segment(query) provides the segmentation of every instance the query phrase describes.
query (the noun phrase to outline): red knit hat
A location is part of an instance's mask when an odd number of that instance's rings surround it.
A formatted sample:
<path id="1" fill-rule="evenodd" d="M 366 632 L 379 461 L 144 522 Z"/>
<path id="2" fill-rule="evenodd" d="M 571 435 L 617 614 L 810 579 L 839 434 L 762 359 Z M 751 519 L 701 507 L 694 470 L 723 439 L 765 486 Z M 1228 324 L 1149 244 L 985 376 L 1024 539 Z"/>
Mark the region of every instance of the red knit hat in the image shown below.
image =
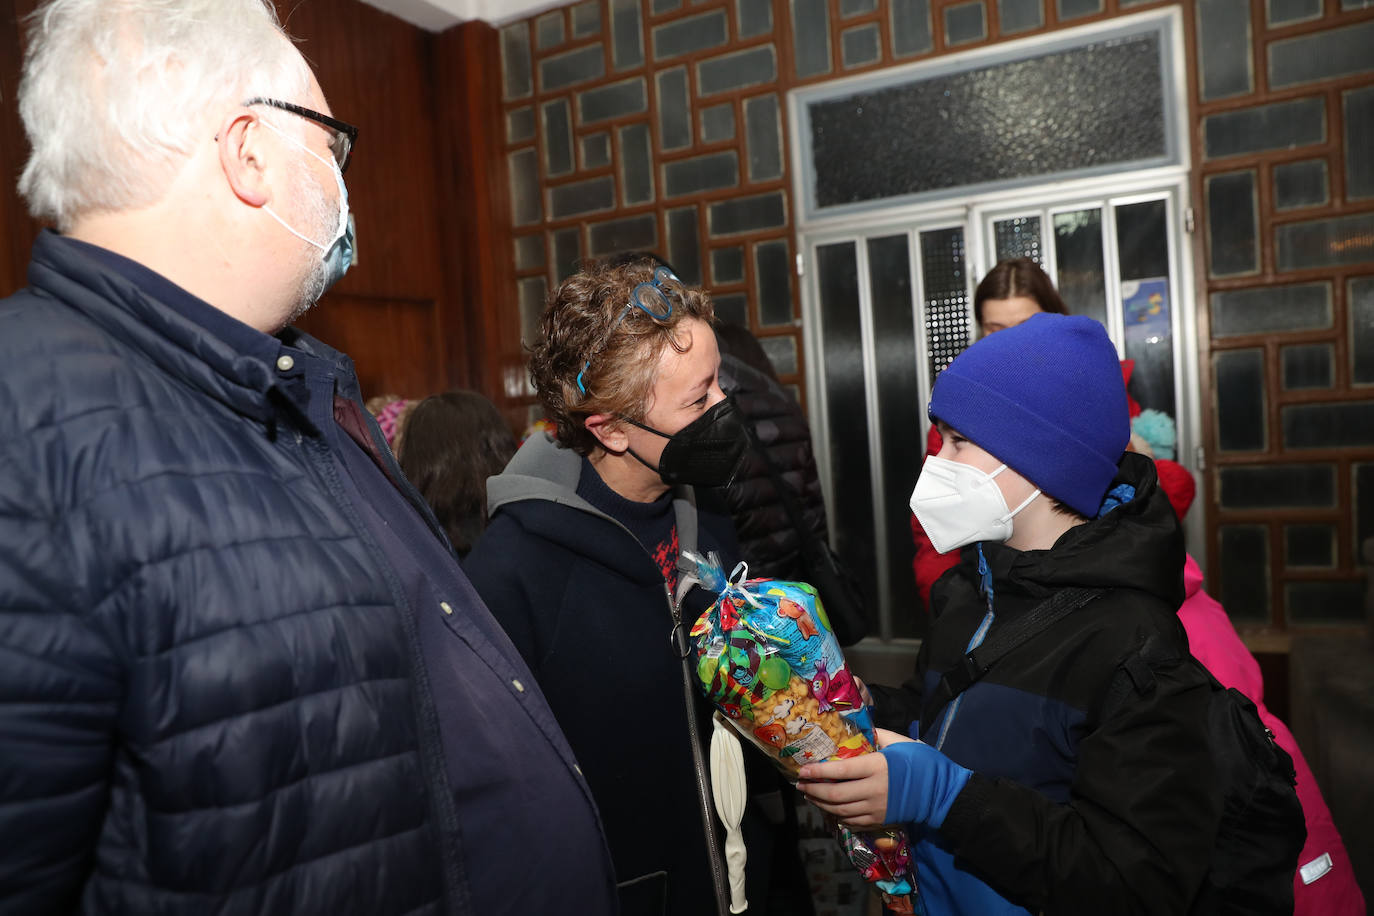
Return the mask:
<path id="1" fill-rule="evenodd" d="M 1175 461 L 1158 458 L 1155 462 L 1160 485 L 1177 515 L 1181 519 L 1185 516 L 1195 496 L 1196 486 L 1194 479 L 1190 472 Z"/>

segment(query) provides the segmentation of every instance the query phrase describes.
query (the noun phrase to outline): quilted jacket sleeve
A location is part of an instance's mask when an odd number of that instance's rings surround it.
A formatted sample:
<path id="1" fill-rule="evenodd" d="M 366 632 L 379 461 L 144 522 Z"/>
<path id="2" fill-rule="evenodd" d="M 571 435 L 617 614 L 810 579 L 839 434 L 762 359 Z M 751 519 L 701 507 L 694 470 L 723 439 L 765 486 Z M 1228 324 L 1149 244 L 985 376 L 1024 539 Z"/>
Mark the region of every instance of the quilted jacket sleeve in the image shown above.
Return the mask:
<path id="1" fill-rule="evenodd" d="M 74 908 L 93 861 L 97 836 L 106 814 L 114 732 L 122 685 L 118 660 L 107 639 L 93 627 L 92 608 L 71 581 L 72 571 L 63 558 L 71 556 L 65 520 L 46 516 L 37 489 L 11 453 L 0 452 L 0 913 L 28 914 L 65 911 Z"/>

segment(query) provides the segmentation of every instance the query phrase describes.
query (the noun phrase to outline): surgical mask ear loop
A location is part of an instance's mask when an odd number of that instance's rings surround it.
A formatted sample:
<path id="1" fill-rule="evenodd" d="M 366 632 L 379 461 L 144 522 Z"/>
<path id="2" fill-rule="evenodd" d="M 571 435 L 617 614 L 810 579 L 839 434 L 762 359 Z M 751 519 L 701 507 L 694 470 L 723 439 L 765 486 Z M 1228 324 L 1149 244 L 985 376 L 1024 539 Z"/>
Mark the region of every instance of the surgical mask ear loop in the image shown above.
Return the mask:
<path id="1" fill-rule="evenodd" d="M 291 136 L 266 120 L 260 120 L 261 124 L 276 133 L 288 142 L 296 146 L 328 167 L 334 175 L 340 194 L 341 225 L 329 245 L 324 245 L 306 236 L 291 226 L 268 205 L 264 204 L 262 208 L 288 232 L 326 254 L 347 231 L 347 206 L 346 189 L 337 165 L 321 156 L 299 140 Z"/>

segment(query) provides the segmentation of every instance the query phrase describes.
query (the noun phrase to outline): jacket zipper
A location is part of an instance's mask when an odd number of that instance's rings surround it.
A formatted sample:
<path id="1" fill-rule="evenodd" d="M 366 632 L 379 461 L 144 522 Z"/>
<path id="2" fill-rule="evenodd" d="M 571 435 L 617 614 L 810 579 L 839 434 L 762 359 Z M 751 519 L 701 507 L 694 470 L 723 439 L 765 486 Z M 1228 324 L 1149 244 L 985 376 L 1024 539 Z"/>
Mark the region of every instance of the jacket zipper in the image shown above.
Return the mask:
<path id="1" fill-rule="evenodd" d="M 695 696 L 687 661 L 689 647 L 679 608 L 666 582 L 664 586 L 673 626 L 670 638 L 675 652 L 681 661 L 685 705 L 689 736 L 693 758 L 696 787 L 710 862 L 718 914 L 725 916 L 729 912 L 726 882 L 723 865 L 724 857 L 712 820 L 713 804 L 706 766 L 699 737 L 700 733 L 694 700 Z"/>

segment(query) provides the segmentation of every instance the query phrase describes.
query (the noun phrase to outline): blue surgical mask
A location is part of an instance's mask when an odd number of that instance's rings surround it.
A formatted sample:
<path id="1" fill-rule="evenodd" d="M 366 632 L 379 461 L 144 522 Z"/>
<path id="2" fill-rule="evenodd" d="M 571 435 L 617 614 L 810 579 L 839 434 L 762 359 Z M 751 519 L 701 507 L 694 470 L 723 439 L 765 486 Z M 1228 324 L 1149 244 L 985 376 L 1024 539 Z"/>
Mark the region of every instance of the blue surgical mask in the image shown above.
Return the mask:
<path id="1" fill-rule="evenodd" d="M 340 215 L 338 229 L 327 244 L 310 238 L 292 227 L 269 206 L 264 204 L 264 209 L 284 228 L 293 235 L 320 250 L 322 258 L 326 265 L 324 289 L 328 289 L 346 274 L 353 261 L 355 246 L 355 220 L 348 207 L 346 186 L 336 163 L 317 154 L 303 143 L 266 121 L 261 121 L 269 128 L 330 168 L 337 184 Z"/>

